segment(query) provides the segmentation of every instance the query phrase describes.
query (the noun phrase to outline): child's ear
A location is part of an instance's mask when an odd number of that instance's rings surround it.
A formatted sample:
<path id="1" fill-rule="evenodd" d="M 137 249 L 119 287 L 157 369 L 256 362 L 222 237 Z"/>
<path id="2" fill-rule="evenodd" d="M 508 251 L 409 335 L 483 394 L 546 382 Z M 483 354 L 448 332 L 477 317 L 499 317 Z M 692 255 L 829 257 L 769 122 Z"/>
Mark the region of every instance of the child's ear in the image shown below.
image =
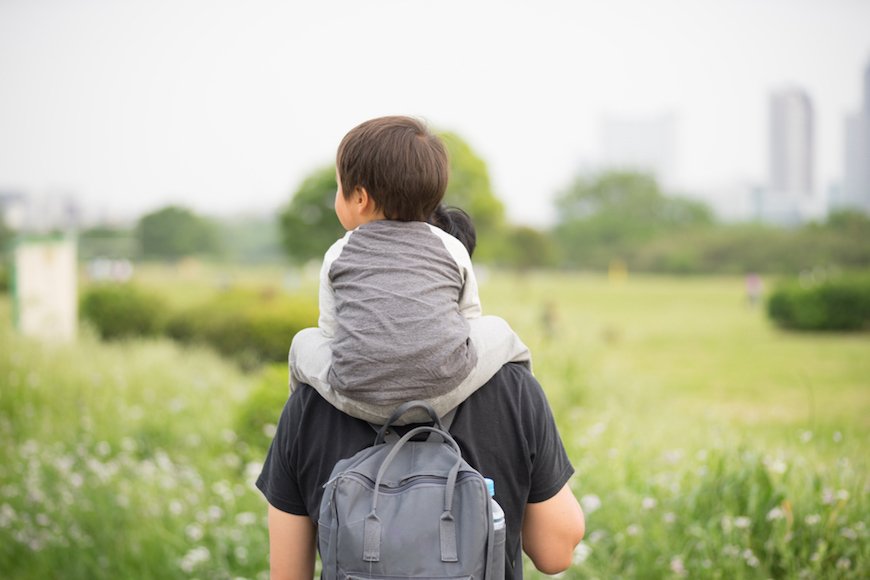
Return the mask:
<path id="1" fill-rule="evenodd" d="M 373 199 L 364 187 L 358 186 L 354 192 L 354 199 L 355 207 L 360 214 L 365 214 L 372 213 L 375 209 L 375 204 Z"/>

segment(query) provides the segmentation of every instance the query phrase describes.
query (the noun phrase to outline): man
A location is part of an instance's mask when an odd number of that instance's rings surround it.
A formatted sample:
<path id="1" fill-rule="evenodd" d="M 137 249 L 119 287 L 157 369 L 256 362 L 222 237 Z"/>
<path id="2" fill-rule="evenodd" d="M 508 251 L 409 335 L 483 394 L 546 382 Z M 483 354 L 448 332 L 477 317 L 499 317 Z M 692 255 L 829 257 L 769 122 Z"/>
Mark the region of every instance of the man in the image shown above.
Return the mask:
<path id="1" fill-rule="evenodd" d="M 506 549 L 513 568 L 507 575 L 512 578 L 522 578 L 521 547 L 540 571 L 553 575 L 570 567 L 573 550 L 582 538 L 585 530 L 583 513 L 567 482 L 573 473 L 544 393 L 525 365 L 512 363 L 506 365 L 488 382 L 458 407 L 450 431 L 460 447 L 464 458 L 484 475 L 495 481 L 497 500 L 506 513 L 507 535 Z M 314 574 L 316 523 L 323 488 L 336 462 L 370 446 L 374 439 L 374 431 L 368 423 L 341 412 L 327 402 L 311 387 L 303 385 L 293 392 L 282 413 L 275 436 L 257 485 L 269 502 L 270 560 L 272 580 L 310 579 Z"/>

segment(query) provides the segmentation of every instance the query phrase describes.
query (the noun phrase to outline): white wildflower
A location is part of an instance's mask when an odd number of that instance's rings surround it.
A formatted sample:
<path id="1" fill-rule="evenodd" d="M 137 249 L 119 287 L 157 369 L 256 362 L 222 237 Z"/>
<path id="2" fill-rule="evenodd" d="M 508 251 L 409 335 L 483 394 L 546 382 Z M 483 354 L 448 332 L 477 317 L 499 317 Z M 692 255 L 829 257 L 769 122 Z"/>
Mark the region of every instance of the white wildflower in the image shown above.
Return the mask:
<path id="1" fill-rule="evenodd" d="M 13 507 L 8 504 L 4 503 L 0 508 L 0 528 L 5 528 L 10 526 L 12 522 L 16 521 L 17 517 L 16 512 Z"/>
<path id="2" fill-rule="evenodd" d="M 36 517 L 36 522 L 39 526 L 46 527 L 50 526 L 51 520 L 47 515 L 43 513 L 39 513 Z"/>
<path id="3" fill-rule="evenodd" d="M 857 540 L 858 536 L 857 532 L 853 529 L 848 527 L 843 527 L 840 531 L 840 535 L 850 540 Z"/>
<path id="4" fill-rule="evenodd" d="M 821 522 L 821 516 L 817 514 L 809 514 L 804 519 L 805 524 L 809 526 L 815 526 Z"/>
<path id="5" fill-rule="evenodd" d="M 572 563 L 575 565 L 579 565 L 587 560 L 592 550 L 586 542 L 582 542 L 573 550 Z"/>
<path id="6" fill-rule="evenodd" d="M 272 423 L 267 423 L 262 427 L 262 431 L 264 435 L 268 438 L 273 438 L 277 431 L 277 426 Z"/>
<path id="7" fill-rule="evenodd" d="M 779 507 L 775 507 L 769 511 L 766 517 L 767 521 L 773 521 L 781 519 L 785 517 L 784 511 Z"/>
<path id="8" fill-rule="evenodd" d="M 649 497 L 644 497 L 641 503 L 642 508 L 646 510 L 650 510 L 656 507 L 657 503 L 656 499 Z"/>
<path id="9" fill-rule="evenodd" d="M 834 491 L 829 488 L 824 488 L 822 492 L 822 503 L 825 505 L 829 505 L 833 503 L 834 499 Z"/>
<path id="10" fill-rule="evenodd" d="M 185 528 L 185 532 L 187 536 L 190 540 L 195 542 L 200 540 L 204 535 L 203 527 L 195 523 L 191 523 Z"/>
<path id="11" fill-rule="evenodd" d="M 208 519 L 212 521 L 216 521 L 222 518 L 224 513 L 223 509 L 215 505 L 213 505 L 208 508 Z"/>
<path id="12" fill-rule="evenodd" d="M 676 515 L 672 512 L 666 512 L 663 516 L 663 521 L 667 524 L 673 524 L 676 520 Z"/>
<path id="13" fill-rule="evenodd" d="M 751 525 L 751 519 L 745 516 L 741 516 L 734 519 L 734 526 L 739 529 L 748 529 Z"/>
<path id="14" fill-rule="evenodd" d="M 679 557 L 673 557 L 670 562 L 670 568 L 673 573 L 681 577 L 686 575 L 686 571 L 683 560 Z"/>
<path id="15" fill-rule="evenodd" d="M 180 567 L 185 573 L 190 573 L 200 564 L 209 560 L 210 554 L 209 550 L 206 548 L 201 546 L 192 549 L 183 557 L 180 563 Z"/>
<path id="16" fill-rule="evenodd" d="M 807 443 L 811 441 L 813 436 L 812 432 L 808 430 L 804 430 L 800 435 L 800 439 L 803 443 Z"/>
<path id="17" fill-rule="evenodd" d="M 109 455 L 111 451 L 111 448 L 108 442 L 104 441 L 100 441 L 96 447 L 96 453 L 102 457 L 105 457 Z"/>
<path id="18" fill-rule="evenodd" d="M 255 525 L 257 518 L 255 514 L 251 512 L 242 512 L 237 514 L 235 520 L 237 525 L 242 526 Z"/>
<path id="19" fill-rule="evenodd" d="M 844 557 L 842 557 L 837 560 L 836 564 L 836 568 L 840 570 L 849 570 L 851 567 L 851 560 Z"/>
<path id="20" fill-rule="evenodd" d="M 733 523 L 732 517 L 726 515 L 721 518 L 720 522 L 723 532 L 727 533 L 731 531 Z"/>
<path id="21" fill-rule="evenodd" d="M 731 557 L 733 558 L 738 557 L 740 553 L 739 548 L 733 545 L 727 544 L 729 545 L 724 546 L 722 550 L 722 554 L 727 557 Z"/>
<path id="22" fill-rule="evenodd" d="M 843 501 L 848 501 L 850 495 L 848 491 L 844 489 L 842 489 L 837 492 L 836 497 L 838 500 Z"/>
<path id="23" fill-rule="evenodd" d="M 580 502 L 584 512 L 588 515 L 596 511 L 601 507 L 602 503 L 601 499 L 597 495 L 593 494 L 586 494 L 580 498 Z"/>
<path id="24" fill-rule="evenodd" d="M 178 500 L 172 500 L 169 504 L 169 511 L 172 515 L 176 516 L 180 515 L 183 511 L 183 504 Z"/>
<path id="25" fill-rule="evenodd" d="M 234 554 L 237 560 L 238 560 L 242 563 L 246 563 L 248 556 L 248 550 L 243 546 L 238 546 L 234 548 Z"/>
<path id="26" fill-rule="evenodd" d="M 626 531 L 627 535 L 632 536 L 636 536 L 640 534 L 642 530 L 640 526 L 636 524 L 630 524 L 626 529 Z"/>
<path id="27" fill-rule="evenodd" d="M 833 438 L 832 436 L 834 442 L 838 443 L 842 441 L 842 436 L 841 432 L 837 431 L 833 434 Z"/>

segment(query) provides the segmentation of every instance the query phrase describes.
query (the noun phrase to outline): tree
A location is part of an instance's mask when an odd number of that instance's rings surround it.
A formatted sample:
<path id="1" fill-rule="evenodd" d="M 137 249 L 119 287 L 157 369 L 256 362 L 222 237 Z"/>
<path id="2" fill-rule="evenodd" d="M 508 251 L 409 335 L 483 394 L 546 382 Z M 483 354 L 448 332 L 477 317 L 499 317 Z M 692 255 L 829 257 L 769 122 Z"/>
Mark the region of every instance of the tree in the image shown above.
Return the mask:
<path id="1" fill-rule="evenodd" d="M 604 267 L 614 258 L 626 259 L 644 243 L 662 233 L 713 224 L 712 212 L 703 203 L 686 199 L 664 196 L 655 179 L 647 174 L 622 171 L 609 171 L 590 177 L 579 177 L 556 201 L 558 220 L 555 233 L 569 262 L 586 266 Z"/>
<path id="2" fill-rule="evenodd" d="M 445 203 L 463 209 L 471 216 L 480 237 L 484 238 L 504 225 L 505 217 L 504 205 L 493 193 L 486 164 L 460 136 L 451 132 L 443 132 L 439 134 L 448 150 L 450 165 L 450 177 L 445 197 Z"/>
<path id="3" fill-rule="evenodd" d="M 284 249 L 292 261 L 299 263 L 321 258 L 323 254 L 334 241 L 343 235 L 344 231 L 334 213 L 334 198 L 337 187 L 334 166 L 330 165 L 314 171 L 304 180 L 280 214 L 279 222 Z M 504 224 L 504 206 L 492 191 L 488 172 L 485 163 L 462 138 L 452 132 L 439 133 L 449 151 L 450 175 L 444 203 L 463 209 L 471 216 L 478 234 L 479 244 L 474 258 L 485 259 L 493 257 L 499 231 Z"/>
<path id="4" fill-rule="evenodd" d="M 151 258 L 174 259 L 195 254 L 216 254 L 219 248 L 219 241 L 216 229 L 210 221 L 185 208 L 177 206 L 168 206 L 142 217 L 137 224 L 136 232 L 143 256 Z"/>
<path id="5" fill-rule="evenodd" d="M 302 263 L 314 259 L 320 259 L 332 243 L 343 235 L 344 231 L 335 214 L 334 201 L 337 188 L 334 165 L 330 165 L 314 171 L 301 184 L 279 216 L 279 224 L 283 247 L 289 258 L 296 263 Z"/>
<path id="6" fill-rule="evenodd" d="M 502 234 L 497 236 L 498 244 L 496 259 L 498 264 L 510 267 L 521 273 L 536 269 L 553 267 L 557 262 L 557 248 L 551 236 L 547 233 L 531 227 L 519 225 L 521 226 L 507 226 L 502 229 Z"/>

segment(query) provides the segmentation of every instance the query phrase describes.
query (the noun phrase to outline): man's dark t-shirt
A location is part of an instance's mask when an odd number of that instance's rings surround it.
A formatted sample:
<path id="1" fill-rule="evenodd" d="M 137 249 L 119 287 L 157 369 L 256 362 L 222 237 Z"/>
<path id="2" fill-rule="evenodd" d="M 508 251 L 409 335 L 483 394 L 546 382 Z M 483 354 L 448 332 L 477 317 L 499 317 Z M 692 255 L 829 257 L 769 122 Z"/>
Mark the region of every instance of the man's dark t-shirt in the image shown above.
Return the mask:
<path id="1" fill-rule="evenodd" d="M 526 504 L 544 501 L 552 497 L 565 485 L 574 471 L 568 459 L 543 390 L 525 366 L 518 364 L 508 364 L 457 409 L 450 431 L 459 446 L 466 461 L 495 482 L 496 498 L 506 514 L 508 554 L 514 554 L 513 561 L 521 562 L 520 532 Z M 309 516 L 316 524 L 324 484 L 338 461 L 372 445 L 375 434 L 370 424 L 338 411 L 327 402 L 311 387 L 303 385 L 290 396 L 279 420 L 277 431 L 256 484 L 273 507 L 291 514 Z M 515 567 L 515 578 L 522 578 L 522 565 Z"/>

